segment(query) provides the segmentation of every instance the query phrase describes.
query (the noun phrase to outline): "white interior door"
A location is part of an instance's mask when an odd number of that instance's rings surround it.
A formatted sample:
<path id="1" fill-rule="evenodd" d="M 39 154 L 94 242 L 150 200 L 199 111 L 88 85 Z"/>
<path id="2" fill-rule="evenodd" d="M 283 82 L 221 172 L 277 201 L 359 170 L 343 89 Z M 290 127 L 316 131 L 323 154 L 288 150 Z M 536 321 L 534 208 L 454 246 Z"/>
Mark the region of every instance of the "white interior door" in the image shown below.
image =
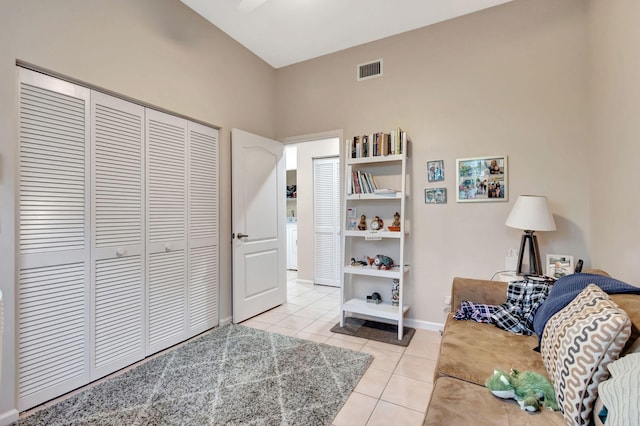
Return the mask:
<path id="1" fill-rule="evenodd" d="M 339 287 L 340 283 L 341 258 L 340 251 L 340 210 L 339 197 L 340 193 L 339 164 L 339 157 L 313 159 L 314 212 L 314 283 Z"/>
<path id="2" fill-rule="evenodd" d="M 237 323 L 284 303 L 286 299 L 286 277 L 285 190 L 286 184 L 284 150 L 283 145 L 275 141 L 232 128 L 232 226 L 234 237 L 232 241 L 233 247 L 233 322 Z"/>

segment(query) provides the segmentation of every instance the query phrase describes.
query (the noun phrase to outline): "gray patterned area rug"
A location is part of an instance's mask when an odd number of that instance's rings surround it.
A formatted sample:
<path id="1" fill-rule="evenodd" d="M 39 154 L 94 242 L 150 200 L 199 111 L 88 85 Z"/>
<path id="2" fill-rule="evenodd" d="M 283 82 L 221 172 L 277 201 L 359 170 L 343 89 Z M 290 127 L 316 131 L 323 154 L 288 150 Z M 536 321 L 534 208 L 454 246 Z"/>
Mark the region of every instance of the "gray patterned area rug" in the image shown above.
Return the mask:
<path id="1" fill-rule="evenodd" d="M 371 355 L 242 326 L 232 325 L 218 328 L 120 375 L 109 379 L 69 398 L 18 421 L 16 425 L 296 425 L 329 425 L 350 394 L 373 359 Z"/>

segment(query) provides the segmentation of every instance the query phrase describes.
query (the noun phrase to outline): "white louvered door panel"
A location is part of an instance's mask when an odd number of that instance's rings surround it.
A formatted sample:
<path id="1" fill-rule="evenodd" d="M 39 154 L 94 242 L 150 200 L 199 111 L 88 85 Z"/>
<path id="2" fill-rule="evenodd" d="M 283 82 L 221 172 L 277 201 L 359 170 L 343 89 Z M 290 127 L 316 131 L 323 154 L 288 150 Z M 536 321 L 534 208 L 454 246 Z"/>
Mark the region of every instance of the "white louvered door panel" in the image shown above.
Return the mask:
<path id="1" fill-rule="evenodd" d="M 192 336 L 218 325 L 218 249 L 217 245 L 212 245 L 193 248 L 189 249 L 189 333 Z"/>
<path id="2" fill-rule="evenodd" d="M 340 286 L 340 255 L 339 184 L 339 158 L 334 158 L 313 159 L 314 185 L 314 283 L 333 286 Z"/>
<path id="3" fill-rule="evenodd" d="M 190 122 L 188 126 L 189 178 L 189 220 L 188 224 L 189 282 L 188 306 L 189 312 L 189 335 L 195 335 L 218 324 L 218 163 L 218 130 Z"/>
<path id="4" fill-rule="evenodd" d="M 20 406 L 25 408 L 33 406 L 88 382 L 86 327 L 86 291 L 85 282 L 86 268 L 85 261 L 63 265 L 47 266 L 21 269 L 20 277 L 20 324 L 19 328 L 20 342 L 19 370 Z"/>
<path id="5" fill-rule="evenodd" d="M 95 235 L 92 248 L 92 298 L 94 305 L 92 344 L 92 379 L 96 379 L 126 366 L 143 358 L 145 354 L 144 337 L 145 333 L 144 250 L 144 107 L 97 92 L 92 92 L 92 129 L 91 133 L 92 149 L 92 227 Z"/>
<path id="6" fill-rule="evenodd" d="M 187 266 L 186 262 L 187 246 L 187 217 L 186 213 L 187 199 L 186 148 L 188 121 L 153 110 L 146 109 L 146 198 L 147 220 L 146 226 L 147 276 L 147 354 L 153 353 L 186 339 L 188 335 L 187 330 Z"/>
<path id="7" fill-rule="evenodd" d="M 89 90 L 84 88 L 27 70 L 19 69 L 19 234 L 18 325 L 18 409 L 26 409 L 87 383 L 89 379 L 89 330 L 90 308 L 88 283 L 90 275 L 89 214 Z"/>

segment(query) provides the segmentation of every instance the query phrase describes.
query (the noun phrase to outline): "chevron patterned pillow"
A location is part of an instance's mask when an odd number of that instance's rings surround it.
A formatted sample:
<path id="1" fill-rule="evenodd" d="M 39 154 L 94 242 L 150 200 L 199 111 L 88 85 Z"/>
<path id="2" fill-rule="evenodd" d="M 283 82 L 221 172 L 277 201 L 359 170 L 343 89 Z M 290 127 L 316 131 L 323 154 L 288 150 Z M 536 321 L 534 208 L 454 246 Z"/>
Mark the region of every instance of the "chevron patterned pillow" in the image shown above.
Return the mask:
<path id="1" fill-rule="evenodd" d="M 631 322 L 626 312 L 617 306 L 598 286 L 591 284 L 584 289 L 575 299 L 548 320 L 541 339 L 541 355 L 557 396 L 557 400 L 565 419 L 569 425 L 591 425 L 593 405 L 597 397 L 598 384 L 609 376 L 607 365 L 617 359 L 631 333 Z"/>

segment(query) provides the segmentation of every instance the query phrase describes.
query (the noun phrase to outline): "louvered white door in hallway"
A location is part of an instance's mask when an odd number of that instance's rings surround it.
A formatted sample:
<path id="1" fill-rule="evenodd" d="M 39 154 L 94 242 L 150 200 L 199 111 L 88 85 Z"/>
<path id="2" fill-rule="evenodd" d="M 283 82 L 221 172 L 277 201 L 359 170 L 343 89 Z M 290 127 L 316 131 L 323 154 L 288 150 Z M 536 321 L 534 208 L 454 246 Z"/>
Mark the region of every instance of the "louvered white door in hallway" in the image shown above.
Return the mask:
<path id="1" fill-rule="evenodd" d="M 90 90 L 36 73 L 20 69 L 19 100 L 19 225 L 18 246 L 19 254 L 17 343 L 18 347 L 18 388 L 19 410 L 30 407 L 89 382 L 90 291 L 89 160 L 89 126 Z"/>
<path id="2" fill-rule="evenodd" d="M 94 235 L 92 250 L 92 298 L 94 306 L 92 329 L 92 345 L 94 349 L 91 360 L 92 378 L 98 378 L 141 359 L 145 356 L 144 337 L 145 333 L 144 202 L 144 107 L 97 92 L 92 92 L 92 127 L 91 131 L 92 149 L 92 227 Z"/>
<path id="3" fill-rule="evenodd" d="M 341 256 L 340 251 L 340 201 L 339 157 L 313 159 L 314 223 L 314 283 L 340 287 Z"/>

